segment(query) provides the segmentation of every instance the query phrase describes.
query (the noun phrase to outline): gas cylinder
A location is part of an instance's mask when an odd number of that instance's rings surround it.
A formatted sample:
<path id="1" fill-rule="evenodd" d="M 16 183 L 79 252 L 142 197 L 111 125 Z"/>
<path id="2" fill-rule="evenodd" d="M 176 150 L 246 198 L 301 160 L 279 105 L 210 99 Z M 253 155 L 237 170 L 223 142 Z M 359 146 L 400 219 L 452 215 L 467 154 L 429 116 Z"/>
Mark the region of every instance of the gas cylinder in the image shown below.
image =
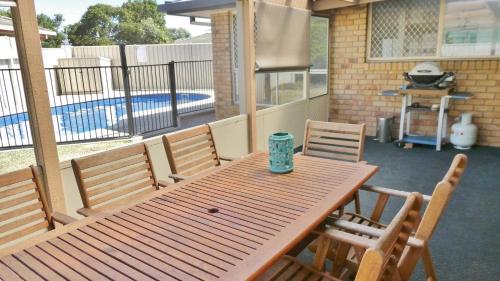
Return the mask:
<path id="1" fill-rule="evenodd" d="M 452 125 L 451 130 L 451 134 L 450 141 L 456 149 L 465 150 L 469 149 L 476 143 L 477 139 L 477 133 L 478 129 L 476 125 L 472 123 L 472 113 L 462 113 L 458 119 L 458 122 Z"/>

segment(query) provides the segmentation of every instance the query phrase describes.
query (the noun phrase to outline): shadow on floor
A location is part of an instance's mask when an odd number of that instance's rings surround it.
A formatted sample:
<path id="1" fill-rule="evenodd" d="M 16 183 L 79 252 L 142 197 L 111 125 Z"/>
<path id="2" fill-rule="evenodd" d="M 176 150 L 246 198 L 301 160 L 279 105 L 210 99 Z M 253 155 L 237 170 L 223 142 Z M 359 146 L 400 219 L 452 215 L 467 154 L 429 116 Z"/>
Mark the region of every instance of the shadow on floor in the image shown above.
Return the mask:
<path id="1" fill-rule="evenodd" d="M 418 192 L 431 195 L 436 183 L 441 180 L 448 168 L 455 154 L 464 152 L 469 158 L 469 165 L 436 230 L 430 245 L 439 280 L 497 280 L 500 272 L 500 148 L 478 147 L 468 151 L 460 151 L 449 146 L 439 153 L 430 147 L 418 146 L 409 150 L 398 148 L 392 144 L 383 144 L 367 139 L 365 157 L 370 164 L 379 165 L 380 171 L 368 182 L 371 184 Z M 363 214 L 369 214 L 372 209 L 376 197 L 363 191 L 361 197 L 363 203 L 362 210 Z M 402 202 L 394 199 L 388 206 L 383 220 L 387 222 L 395 215 Z M 425 280 L 422 265 L 415 270 L 412 280 Z M 306 249 L 300 256 L 308 261 L 312 258 L 311 254 Z"/>

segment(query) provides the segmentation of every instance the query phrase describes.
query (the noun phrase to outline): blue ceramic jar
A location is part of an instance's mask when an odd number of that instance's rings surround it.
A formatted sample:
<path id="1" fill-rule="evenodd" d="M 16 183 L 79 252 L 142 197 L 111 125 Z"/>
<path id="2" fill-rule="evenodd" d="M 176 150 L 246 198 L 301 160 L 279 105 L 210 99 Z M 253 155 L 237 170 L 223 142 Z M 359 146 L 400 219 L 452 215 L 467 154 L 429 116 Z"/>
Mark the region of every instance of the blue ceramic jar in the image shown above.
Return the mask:
<path id="1" fill-rule="evenodd" d="M 293 171 L 294 142 L 294 138 L 292 134 L 284 132 L 277 132 L 279 133 L 272 134 L 269 138 L 269 168 L 271 172 L 276 173 L 287 173 Z"/>

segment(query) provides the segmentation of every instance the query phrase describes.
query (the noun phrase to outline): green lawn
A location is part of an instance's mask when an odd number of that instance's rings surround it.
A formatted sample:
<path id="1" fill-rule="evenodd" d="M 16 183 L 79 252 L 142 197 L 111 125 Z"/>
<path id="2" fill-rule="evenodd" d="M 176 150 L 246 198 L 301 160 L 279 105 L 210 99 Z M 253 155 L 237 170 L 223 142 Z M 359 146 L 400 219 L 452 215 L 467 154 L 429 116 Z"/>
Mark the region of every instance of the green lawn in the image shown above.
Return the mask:
<path id="1" fill-rule="evenodd" d="M 79 144 L 74 144 L 58 145 L 58 152 L 60 161 L 65 161 L 95 152 L 107 150 L 113 148 L 134 142 L 130 139 L 129 139 L 127 140 L 106 141 L 89 143 Z M 28 148 L 24 149 L 20 149 L 0 151 L 0 174 L 1 174 L 23 168 L 36 163 L 33 148 Z"/>

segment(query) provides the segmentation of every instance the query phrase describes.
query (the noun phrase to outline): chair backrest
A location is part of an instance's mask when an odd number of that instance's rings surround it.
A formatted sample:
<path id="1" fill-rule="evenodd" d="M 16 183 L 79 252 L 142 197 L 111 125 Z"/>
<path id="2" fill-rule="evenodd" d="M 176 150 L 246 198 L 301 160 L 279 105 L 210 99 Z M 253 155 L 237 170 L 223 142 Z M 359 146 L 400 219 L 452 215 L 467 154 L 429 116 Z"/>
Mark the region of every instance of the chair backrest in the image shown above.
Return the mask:
<path id="1" fill-rule="evenodd" d="M 401 280 L 399 275 L 398 264 L 404 250 L 407 242 L 418 221 L 420 208 L 423 202 L 422 195 L 418 193 L 412 193 L 406 200 L 403 206 L 384 232 L 384 233 L 377 241 L 375 246 L 367 250 L 363 256 L 355 281 L 390 281 L 394 280 L 397 281 Z"/>
<path id="2" fill-rule="evenodd" d="M 203 171 L 220 165 L 220 160 L 218 155 L 210 126 L 207 124 L 163 136 L 163 142 L 172 173 L 186 176 L 190 176 Z"/>
<path id="3" fill-rule="evenodd" d="M 0 249 L 8 243 L 36 233 L 43 230 L 47 231 L 54 228 L 41 182 L 40 175 L 40 167 L 32 167 L 0 175 Z"/>
<path id="4" fill-rule="evenodd" d="M 306 124 L 303 151 L 303 155 L 319 157 L 331 159 L 358 162 L 363 161 L 365 132 L 365 124 L 353 124 L 326 122 L 306 120 Z"/>
<path id="5" fill-rule="evenodd" d="M 106 206 L 118 200 L 125 200 L 130 197 L 156 190 L 158 187 L 157 180 L 152 166 L 148 149 L 144 143 L 137 144 L 100 153 L 93 155 L 72 160 L 72 165 L 84 207 L 95 210 Z"/>
<path id="6" fill-rule="evenodd" d="M 446 174 L 443 179 L 443 181 L 448 181 L 454 188 L 459 184 L 461 177 L 465 171 L 466 165 L 467 167 L 468 160 L 467 156 L 463 154 L 457 154 L 454 158 L 447 173 Z"/>
<path id="7" fill-rule="evenodd" d="M 468 160 L 466 155 L 459 154 L 455 156 L 449 169 L 442 181 L 437 184 L 434 190 L 430 200 L 414 235 L 414 237 L 422 240 L 427 243 L 431 238 L 448 204 L 450 199 L 458 184 L 465 170 Z M 422 252 L 421 248 L 407 247 L 401 260 L 400 265 L 400 271 L 404 279 L 407 280 L 411 275 L 415 267 Z"/>
<path id="8" fill-rule="evenodd" d="M 456 188 L 467 165 L 468 160 L 466 155 L 459 154 L 455 156 L 449 169 L 442 181 L 437 184 L 435 188 L 415 234 L 415 237 L 426 241 L 430 239 L 441 217 L 445 210 L 452 195 Z"/>

